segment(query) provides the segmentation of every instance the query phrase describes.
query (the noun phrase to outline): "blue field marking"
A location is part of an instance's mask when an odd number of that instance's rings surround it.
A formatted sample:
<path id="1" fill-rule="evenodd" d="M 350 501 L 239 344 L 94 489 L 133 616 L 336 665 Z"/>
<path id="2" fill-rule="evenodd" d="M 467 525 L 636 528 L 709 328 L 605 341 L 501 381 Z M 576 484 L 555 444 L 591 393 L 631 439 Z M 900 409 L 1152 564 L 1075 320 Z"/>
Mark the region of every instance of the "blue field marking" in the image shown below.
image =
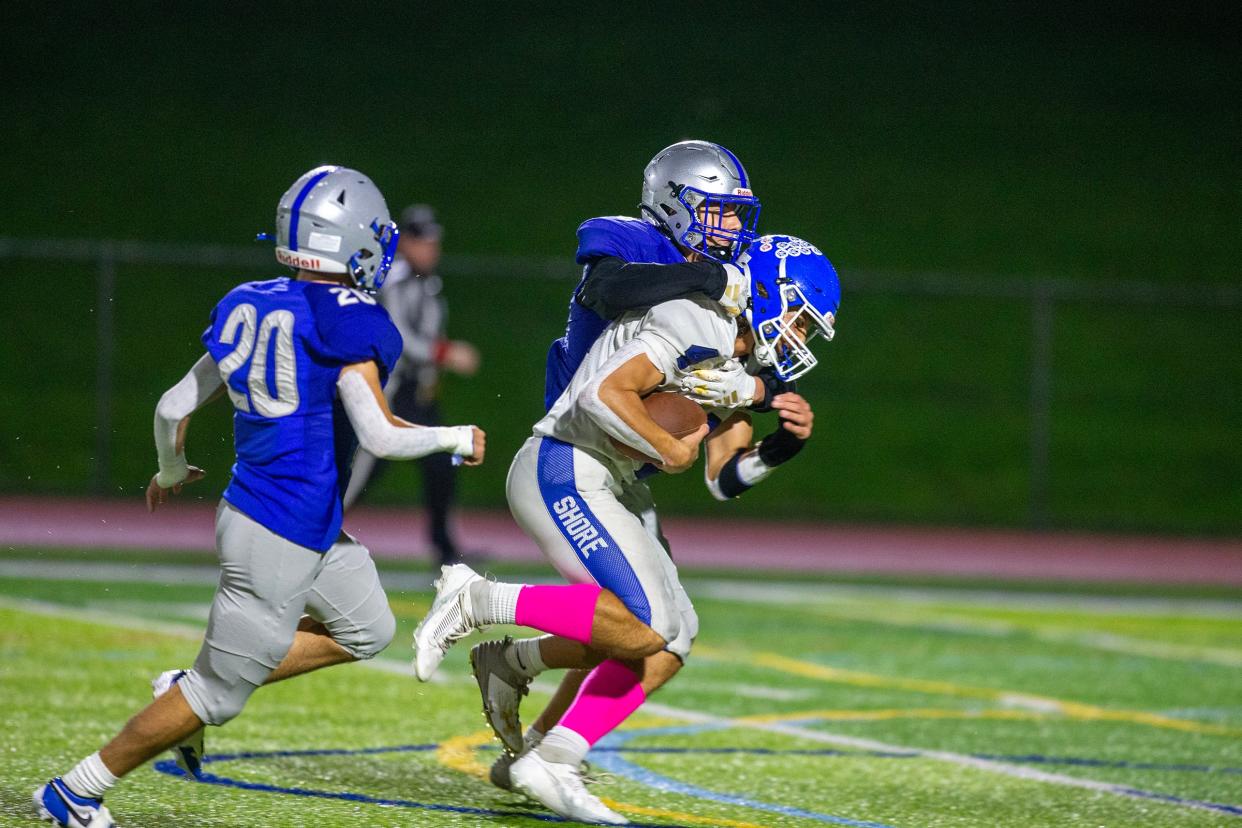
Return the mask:
<path id="1" fill-rule="evenodd" d="M 612 732 L 601 741 L 600 746 L 609 748 L 599 756 L 592 752 L 592 759 L 597 767 L 655 789 L 721 803 L 730 804 L 766 812 L 814 820 L 826 823 L 861 828 L 894 828 L 889 824 L 854 819 L 756 800 L 737 795 L 719 792 L 675 780 L 644 768 L 627 760 L 620 755 L 627 741 L 640 736 L 660 734 L 698 732 L 710 729 L 722 729 L 716 725 L 695 725 L 686 727 L 657 728 L 634 731 Z"/>
<path id="2" fill-rule="evenodd" d="M 893 828 L 882 823 L 856 820 L 768 803 L 706 789 L 669 779 L 624 759 L 620 754 L 746 754 L 762 756 L 811 756 L 898 759 L 921 758 L 921 751 L 882 751 L 823 749 L 782 749 L 726 747 L 640 747 L 627 744 L 634 738 L 656 735 L 688 735 L 728 728 L 723 724 L 698 724 L 612 733 L 590 752 L 597 767 L 654 788 L 708 800 L 841 825 L 869 828 Z M 201 783 L 254 791 L 473 815 L 524 817 L 545 822 L 562 823 L 569 821 L 546 813 L 480 808 L 375 797 L 362 794 L 287 787 L 237 780 L 204 772 Z M 1042 764 L 1139 770 L 1242 774 L 1242 768 L 1196 764 L 1134 762 L 1031 754 L 979 754 L 970 754 L 976 758 L 1024 764 Z M 368 748 L 253 751 L 213 754 L 203 757 L 203 764 L 299 757 L 358 756 L 435 751 L 440 745 L 431 743 Z M 1117 785 L 1114 792 L 1132 797 L 1200 808 L 1242 817 L 1242 806 L 1202 801 Z M 170 759 L 155 763 L 156 772 L 182 778 L 186 774 Z M 657 828 L 655 823 L 630 823 L 641 828 Z M 480 750 L 499 750 L 489 745 Z M 670 823 L 659 823 L 664 828 L 670 828 Z"/>
<path id="3" fill-rule="evenodd" d="M 796 809 L 784 810 L 784 806 L 770 806 L 676 782 L 632 763 L 617 755 L 596 756 L 602 746 L 604 753 L 639 751 L 625 744 L 636 737 L 656 735 L 686 735 L 728 728 L 725 722 L 654 728 L 617 732 L 608 735 L 591 753 L 598 766 L 618 775 L 661 789 L 783 813 L 822 819 L 825 815 L 814 816 Z M 1112 763 L 1107 760 L 1076 759 L 1069 757 L 1053 757 L 1031 754 L 1009 757 L 987 754 L 972 754 L 976 758 L 1023 763 L 1039 763 L 1163 770 L 1169 769 L 1235 773 L 1240 769 L 1195 765 L 1162 766 L 1155 763 Z M 1112 792 L 1120 795 L 1203 809 L 1242 817 L 1242 806 L 1232 805 L 1188 798 L 1110 783 Z M 916 749 L 906 752 L 854 751 L 824 751 L 822 755 L 853 756 L 876 758 L 919 758 L 924 753 Z M 826 820 L 839 824 L 873 826 L 879 823 L 844 821 L 833 817 Z"/>
<path id="4" fill-rule="evenodd" d="M 520 810 L 505 810 L 420 802 L 409 800 L 384 798 L 349 792 L 335 792 L 243 781 L 204 772 L 197 782 L 249 791 L 281 794 L 294 796 L 470 815 L 497 817 L 517 817 L 552 823 L 578 823 L 552 814 Z M 245 752 L 209 755 L 203 758 L 203 764 L 236 761 L 298 757 L 372 755 L 390 753 L 430 752 L 438 748 L 439 744 L 423 744 L 359 749 L 323 749 Z M 162 760 L 154 764 L 155 771 L 171 776 L 184 777 L 185 773 L 171 760 Z M 638 828 L 695 828 L 673 823 L 631 823 Z"/>

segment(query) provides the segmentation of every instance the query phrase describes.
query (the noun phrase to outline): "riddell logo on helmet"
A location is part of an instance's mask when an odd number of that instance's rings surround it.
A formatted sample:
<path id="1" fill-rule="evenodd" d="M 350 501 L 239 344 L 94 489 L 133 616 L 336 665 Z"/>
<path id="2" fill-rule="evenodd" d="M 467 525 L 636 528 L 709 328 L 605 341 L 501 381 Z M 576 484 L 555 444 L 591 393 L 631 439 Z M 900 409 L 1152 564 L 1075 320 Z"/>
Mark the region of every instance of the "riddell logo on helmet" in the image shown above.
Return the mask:
<path id="1" fill-rule="evenodd" d="M 322 261 L 317 257 L 300 254 L 283 248 L 276 248 L 276 257 L 280 263 L 292 267 L 309 270 L 318 270 L 322 269 Z"/>
<path id="2" fill-rule="evenodd" d="M 751 189 L 742 187 L 738 187 L 733 189 L 733 194 L 740 196 L 753 197 L 753 193 Z"/>

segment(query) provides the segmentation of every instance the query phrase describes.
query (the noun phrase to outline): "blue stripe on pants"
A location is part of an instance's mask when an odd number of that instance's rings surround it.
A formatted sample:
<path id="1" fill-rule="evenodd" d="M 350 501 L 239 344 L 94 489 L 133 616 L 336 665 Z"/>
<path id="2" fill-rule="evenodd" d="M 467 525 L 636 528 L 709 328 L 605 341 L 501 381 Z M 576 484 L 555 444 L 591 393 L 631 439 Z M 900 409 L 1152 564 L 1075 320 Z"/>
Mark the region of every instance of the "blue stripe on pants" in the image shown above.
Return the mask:
<path id="1" fill-rule="evenodd" d="M 650 604 L 636 574 L 614 539 L 592 511 L 575 485 L 573 445 L 545 436 L 540 443 L 537 468 L 539 488 L 549 514 L 579 559 L 599 585 L 615 594 L 634 615 L 649 626 L 652 616 Z"/>

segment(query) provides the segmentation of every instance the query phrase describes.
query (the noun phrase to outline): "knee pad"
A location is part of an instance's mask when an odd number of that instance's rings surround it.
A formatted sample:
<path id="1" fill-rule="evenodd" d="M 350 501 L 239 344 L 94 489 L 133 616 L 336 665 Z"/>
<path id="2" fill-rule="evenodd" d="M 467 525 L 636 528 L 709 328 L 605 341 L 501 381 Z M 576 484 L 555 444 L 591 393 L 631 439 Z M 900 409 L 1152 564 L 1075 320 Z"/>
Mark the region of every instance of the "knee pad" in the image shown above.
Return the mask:
<path id="1" fill-rule="evenodd" d="M 697 636 L 699 625 L 697 614 L 692 606 L 681 611 L 680 616 L 681 622 L 679 631 L 675 638 L 669 641 L 665 649 L 677 656 L 684 663 L 688 658 L 694 640 Z"/>
<path id="2" fill-rule="evenodd" d="M 251 695 L 266 679 L 272 669 L 256 661 L 214 650 L 204 664 L 197 663 L 177 684 L 191 709 L 204 724 L 220 726 L 239 715 Z"/>
<path id="3" fill-rule="evenodd" d="M 369 660 L 382 651 L 390 644 L 396 633 L 396 618 L 386 603 L 380 616 L 365 625 L 360 625 L 348 634 L 334 639 L 338 644 L 358 660 Z"/>

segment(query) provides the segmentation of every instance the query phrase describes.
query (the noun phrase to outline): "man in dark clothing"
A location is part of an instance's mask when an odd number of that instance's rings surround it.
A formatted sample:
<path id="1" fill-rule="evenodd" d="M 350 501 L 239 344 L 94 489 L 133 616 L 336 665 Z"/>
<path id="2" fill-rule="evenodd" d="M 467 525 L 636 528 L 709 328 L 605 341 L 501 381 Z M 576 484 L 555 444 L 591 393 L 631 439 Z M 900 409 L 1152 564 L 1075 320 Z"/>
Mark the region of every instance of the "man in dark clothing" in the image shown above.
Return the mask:
<path id="1" fill-rule="evenodd" d="M 392 412 L 399 417 L 418 425 L 437 426 L 442 422 L 437 399 L 440 370 L 473 377 L 481 363 L 477 349 L 468 342 L 446 338 L 447 304 L 442 292 L 442 281 L 436 270 L 440 259 L 442 230 L 430 205 L 414 204 L 402 212 L 397 256 L 379 298 L 403 337 L 403 352 L 386 390 Z M 428 512 L 431 541 L 440 564 L 459 562 L 461 555 L 448 523 L 455 498 L 455 477 L 454 458 L 444 452 L 421 459 L 424 502 Z M 355 461 L 350 484 L 344 498 L 345 509 L 352 507 L 386 464 L 360 449 Z"/>

